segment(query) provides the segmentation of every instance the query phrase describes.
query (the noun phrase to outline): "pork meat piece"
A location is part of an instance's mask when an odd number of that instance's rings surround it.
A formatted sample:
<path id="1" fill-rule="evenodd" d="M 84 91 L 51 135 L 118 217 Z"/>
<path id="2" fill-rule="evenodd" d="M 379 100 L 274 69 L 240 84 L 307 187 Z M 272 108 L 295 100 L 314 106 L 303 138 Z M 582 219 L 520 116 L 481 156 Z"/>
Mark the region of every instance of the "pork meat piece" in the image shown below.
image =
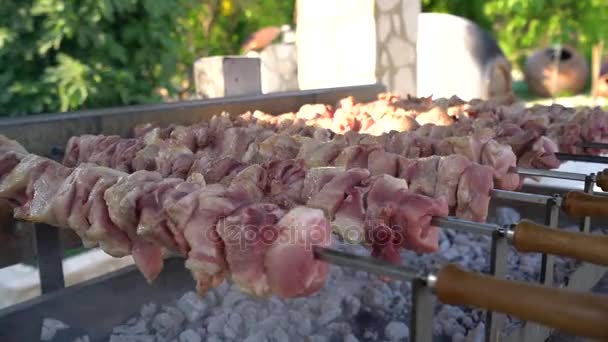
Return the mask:
<path id="1" fill-rule="evenodd" d="M 124 172 L 129 173 L 137 171 L 133 169 L 132 162 L 135 158 L 138 152 L 145 147 L 144 142 L 140 139 L 123 139 L 117 143 L 113 154 L 110 159 L 110 164 L 113 169 Z"/>
<path id="2" fill-rule="evenodd" d="M 389 176 L 384 176 L 373 181 L 367 194 L 366 231 L 366 240 L 372 245 L 372 256 L 378 257 L 393 263 L 400 263 L 399 248 L 407 248 L 419 252 L 435 252 L 438 248 L 438 228 L 431 225 L 432 216 L 448 216 L 448 210 L 447 203 L 444 198 L 434 199 L 408 191 L 404 183 L 397 183 L 396 179 Z"/>
<path id="3" fill-rule="evenodd" d="M 443 140 L 435 146 L 437 154 L 441 155 L 460 154 L 466 156 L 471 162 L 480 163 L 481 159 L 481 152 L 484 145 L 492 139 L 494 133 L 490 130 L 485 129 L 475 132 L 468 136 L 451 137 Z"/>
<path id="4" fill-rule="evenodd" d="M 150 144 L 138 152 L 133 160 L 133 169 L 137 171 L 139 170 L 156 171 L 160 173 L 163 177 L 173 176 L 181 178 L 186 178 L 194 160 L 194 155 L 188 148 L 161 141 L 153 144 Z"/>
<path id="5" fill-rule="evenodd" d="M 55 195 L 57 190 L 72 171 L 60 164 L 51 160 L 34 155 L 28 154 L 5 176 L 0 186 L 0 198 L 8 200 L 18 207 L 14 211 L 14 218 L 37 222 L 46 223 L 54 226 L 67 228 L 64 223 L 66 218 L 58 218 L 54 216 L 50 209 L 50 201 Z"/>
<path id="6" fill-rule="evenodd" d="M 543 169 L 552 169 L 557 168 L 561 165 L 561 161 L 557 158 L 555 153 L 558 152 L 558 147 L 554 141 L 544 136 L 542 136 L 535 141 L 530 150 L 527 151 L 519 158 L 518 165 L 522 167 L 527 167 Z"/>
<path id="7" fill-rule="evenodd" d="M 501 144 L 494 140 L 491 140 L 483 146 L 481 157 L 481 164 L 489 166 L 494 169 L 494 183 L 498 189 L 513 191 L 518 189 L 520 185 L 520 176 L 516 173 L 510 172 L 510 169 L 517 166 L 517 159 L 510 146 Z"/>
<path id="8" fill-rule="evenodd" d="M 435 195 L 435 189 L 437 182 L 439 161 L 442 157 L 436 156 L 431 157 L 417 159 L 415 164 L 412 169 L 409 170 L 408 182 L 410 191 L 432 197 Z"/>
<path id="9" fill-rule="evenodd" d="M 343 172 L 335 176 L 328 182 L 317 192 L 313 194 L 306 204 L 308 207 L 321 209 L 330 220 L 334 220 L 334 215 L 343 202 L 347 195 L 348 191 L 365 180 L 370 177 L 370 172 L 366 169 L 355 168 Z"/>
<path id="10" fill-rule="evenodd" d="M 307 167 L 313 168 L 314 167 L 322 167 L 332 165 L 332 163 L 338 156 L 346 146 L 345 143 L 337 141 L 333 141 L 325 143 L 308 138 L 295 138 L 300 140 L 301 146 L 296 158 L 299 159 L 303 159 Z"/>
<path id="11" fill-rule="evenodd" d="M 242 290 L 250 294 L 261 297 L 267 297 L 271 294 L 267 279 L 265 267 L 265 257 L 268 250 L 279 234 L 277 223 L 285 214 L 277 205 L 256 203 L 241 208 L 229 216 L 219 221 L 217 225 L 217 231 L 225 246 L 225 254 L 229 269 L 231 280 Z"/>
<path id="12" fill-rule="evenodd" d="M 185 196 L 166 208 L 169 220 L 175 229 L 181 231 L 190 249 L 187 256 L 186 265 L 197 282 L 197 291 L 203 295 L 209 288 L 217 287 L 225 278 L 227 270 L 225 259 L 223 243 L 216 230 L 216 226 L 220 219 L 230 215 L 241 206 L 245 204 L 247 199 L 238 200 L 232 197 L 229 192 L 223 185 L 213 184 L 204 187 Z"/>
<path id="13" fill-rule="evenodd" d="M 548 128 L 546 132 L 546 136 L 558 144 L 559 151 L 564 153 L 577 154 L 581 154 L 583 150 L 582 148 L 578 146 L 583 141 L 582 137 L 581 126 L 575 123 L 553 123 Z"/>
<path id="14" fill-rule="evenodd" d="M 384 150 L 383 146 L 379 145 L 355 145 L 344 148 L 342 151 L 334 161 L 333 164 L 334 166 L 345 167 L 346 169 L 359 168 L 368 168 L 368 158 L 370 154 L 374 151 L 380 150 L 380 151 Z"/>
<path id="15" fill-rule="evenodd" d="M 184 182 L 182 179 L 172 178 L 166 178 L 157 182 L 137 199 L 137 207 L 139 210 L 139 220 L 136 231 L 138 236 L 170 250 L 173 251 L 185 252 L 183 248 L 179 248 L 171 231 L 168 226 L 168 216 L 164 209 L 166 199 L 171 198 L 174 189 Z"/>
<path id="16" fill-rule="evenodd" d="M 295 139 L 290 136 L 282 134 L 276 134 L 271 136 L 259 143 L 256 156 L 250 159 L 251 162 L 261 163 L 267 160 L 278 160 L 293 159 L 298 155 L 300 148 L 300 144 Z"/>
<path id="17" fill-rule="evenodd" d="M 302 190 L 307 169 L 304 164 L 304 161 L 299 159 L 290 159 L 288 160 L 280 160 L 268 162 L 262 165 L 267 172 L 267 181 L 268 195 L 273 202 L 284 208 L 290 208 L 298 204 L 301 198 Z"/>
<path id="18" fill-rule="evenodd" d="M 306 104 L 301 107 L 296 115 L 297 118 L 307 120 L 311 120 L 319 118 L 332 117 L 333 113 L 333 109 L 329 106 L 324 104 Z"/>
<path id="19" fill-rule="evenodd" d="M 387 151 L 409 158 L 417 158 L 430 156 L 434 154 L 433 147 L 433 141 L 427 138 L 419 136 L 416 132 L 405 132 L 403 133 L 398 133 L 393 135 L 391 140 L 386 146 Z"/>
<path id="20" fill-rule="evenodd" d="M 399 156 L 393 153 L 386 152 L 382 149 L 377 149 L 368 154 L 368 163 L 367 167 L 370 172 L 372 176 L 384 174 L 390 175 L 394 177 L 398 177 L 398 162 Z"/>
<path id="21" fill-rule="evenodd" d="M 115 257 L 122 257 L 131 254 L 132 249 L 132 245 L 128 235 L 114 224 L 109 215 L 109 211 L 104 196 L 106 190 L 117 182 L 119 178 L 127 176 L 124 173 L 106 168 L 99 168 L 97 173 L 103 173 L 103 176 L 99 178 L 89 193 L 87 201 L 85 205 L 89 210 L 85 209 L 88 213 L 88 221 L 90 225 L 89 229 L 85 231 L 86 240 L 96 241 L 102 250 L 108 254 Z"/>
<path id="22" fill-rule="evenodd" d="M 346 171 L 344 168 L 336 167 L 314 167 L 316 168 L 311 168 L 307 171 L 305 179 L 303 185 L 300 200 L 301 198 L 301 203 L 305 203 L 310 200 L 311 197 L 316 194 L 329 182 L 337 176 L 342 174 Z"/>
<path id="23" fill-rule="evenodd" d="M 457 192 L 460 179 L 465 170 L 472 164 L 466 157 L 456 154 L 440 158 L 438 164 L 435 191 L 434 198 L 444 197 L 449 208 L 455 208 L 457 204 Z"/>
<path id="24" fill-rule="evenodd" d="M 247 197 L 252 199 L 254 201 L 259 202 L 263 200 L 267 186 L 267 172 L 261 165 L 254 164 L 237 173 L 232 180 L 230 186 L 237 186 L 243 189 L 248 193 Z"/>
<path id="25" fill-rule="evenodd" d="M 229 128 L 222 132 L 219 142 L 219 148 L 218 155 L 226 157 L 231 157 L 240 161 L 250 144 L 256 140 L 256 134 L 258 129 L 253 126 L 245 128 L 243 127 L 235 127 Z"/>
<path id="26" fill-rule="evenodd" d="M 457 193 L 457 201 L 456 216 L 462 219 L 478 222 L 485 222 L 487 218 L 489 204 L 491 197 L 491 191 L 494 187 L 493 180 L 494 170 L 488 166 L 476 164 L 471 164 L 464 172 L 460 178 Z"/>
<path id="27" fill-rule="evenodd" d="M 17 154 L 21 154 L 24 155 L 28 153 L 28 151 L 20 144 L 16 141 L 9 138 L 5 136 L 0 134 L 0 153 L 13 152 Z"/>
<path id="28" fill-rule="evenodd" d="M 160 247 L 152 243 L 137 235 L 137 227 L 139 223 L 138 199 L 147 193 L 155 189 L 155 185 L 163 179 L 159 173 L 147 171 L 138 171 L 130 175 L 121 178 L 113 185 L 105 191 L 104 198 L 108 207 L 109 216 L 114 224 L 127 234 L 132 243 L 132 249 L 131 253 L 137 266 L 149 283 L 152 282 L 158 275 L 162 269 L 163 265 L 162 251 Z"/>
<path id="29" fill-rule="evenodd" d="M 416 116 L 416 122 L 420 125 L 424 125 L 430 123 L 440 126 L 447 126 L 451 125 L 454 121 L 442 108 L 438 107 L 434 107 L 427 111 L 423 112 Z"/>
<path id="30" fill-rule="evenodd" d="M 416 130 L 420 126 L 418 122 L 410 117 L 404 116 L 396 116 L 389 115 L 376 119 L 372 120 L 373 124 L 365 130 L 362 126 L 361 133 L 365 133 L 377 136 L 393 131 L 401 132 L 412 131 Z"/>
<path id="31" fill-rule="evenodd" d="M 506 144 L 510 146 L 517 157 L 519 158 L 530 149 L 531 149 L 533 144 L 538 140 L 540 136 L 535 132 L 527 132 L 523 130 L 516 132 L 513 130 L 511 135 L 503 135 L 496 139 L 499 143 Z"/>
<path id="32" fill-rule="evenodd" d="M 99 154 L 103 151 L 114 146 L 121 138 L 117 136 L 87 135 L 80 136 L 74 136 L 69 139 L 64 154 L 63 164 L 68 167 L 74 167 L 82 162 L 89 161 L 93 158 L 103 161 L 103 156 Z M 111 156 L 104 156 L 108 158 Z"/>
<path id="33" fill-rule="evenodd" d="M 314 255 L 313 247 L 327 247 L 331 245 L 331 229 L 321 210 L 302 207 L 296 207 L 288 212 L 278 223 L 279 236 L 270 247 L 266 254 L 265 261 L 265 266 L 269 286 L 272 292 L 280 297 L 287 298 L 299 297 L 311 295 L 322 288 L 328 276 L 329 270 L 329 265 L 316 259 Z"/>
<path id="34" fill-rule="evenodd" d="M 206 183 L 210 184 L 223 182 L 225 178 L 227 183 L 231 179 L 239 172 L 246 168 L 245 164 L 231 157 L 211 158 L 207 156 L 198 156 L 197 161 L 196 159 L 188 172 L 189 176 L 196 173 L 203 175 Z"/>
<path id="35" fill-rule="evenodd" d="M 331 222 L 332 230 L 343 238 L 346 242 L 353 243 L 362 243 L 365 239 L 365 220 L 366 208 L 364 199 L 367 191 L 366 187 L 359 187 L 355 186 L 347 190 L 345 199 L 337 210 L 333 221 Z"/>
<path id="36" fill-rule="evenodd" d="M 90 208 L 89 195 L 98 180 L 105 175 L 105 171 L 110 169 L 92 164 L 83 163 L 77 167 L 64 179 L 60 181 L 53 197 L 48 205 L 48 216 L 56 218 L 54 220 L 59 226 L 72 229 L 82 240 L 84 246 L 90 248 L 96 245 L 97 241 L 88 238 L 87 232 L 90 227 L 90 223 L 88 219 Z M 124 175 L 124 173 L 119 174 Z"/>

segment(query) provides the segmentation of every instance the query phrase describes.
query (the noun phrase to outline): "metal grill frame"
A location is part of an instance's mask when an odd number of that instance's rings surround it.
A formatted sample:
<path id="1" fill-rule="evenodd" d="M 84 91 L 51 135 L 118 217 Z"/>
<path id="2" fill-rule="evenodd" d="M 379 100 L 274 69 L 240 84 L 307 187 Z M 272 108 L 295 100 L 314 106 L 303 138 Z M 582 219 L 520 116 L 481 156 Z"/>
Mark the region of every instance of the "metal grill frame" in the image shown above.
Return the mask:
<path id="1" fill-rule="evenodd" d="M 62 149 L 71 135 L 96 134 L 130 136 L 132 127 L 139 123 L 151 122 L 186 125 L 205 120 L 224 111 L 235 114 L 253 110 L 260 110 L 274 114 L 296 111 L 304 104 L 317 103 L 333 104 L 347 96 L 353 96 L 361 101 L 371 101 L 376 99 L 377 94 L 385 90 L 383 86 L 378 84 L 350 87 L 281 93 L 141 106 L 136 106 L 58 114 L 39 115 L 0 121 L 0 133 L 17 140 L 33 153 L 51 157 L 56 148 Z M 41 331 L 33 329 L 23 324 L 25 317 L 30 321 L 47 317 L 61 318 L 67 309 L 79 313 L 79 308 L 59 303 L 82 303 L 82 311 L 91 311 L 90 306 L 103 301 L 109 294 L 103 289 L 114 288 L 129 297 L 131 308 L 141 306 L 153 295 L 156 301 L 169 286 L 194 287 L 179 258 L 170 261 L 157 282 L 149 286 L 132 266 L 68 288 L 64 288 L 60 235 L 73 233 L 36 223 L 33 234 L 40 273 L 42 296 L 13 306 L 0 311 L 0 339 L 9 341 L 14 339 L 29 340 Z M 413 342 L 432 341 L 432 320 L 434 297 L 430 289 L 421 282 L 413 284 L 410 330 Z M 564 286 L 586 291 L 593 287 L 606 272 L 606 268 L 584 263 L 572 276 L 567 284 L 553 284 L 553 257 L 543 255 L 540 282 L 549 286 Z M 505 318 L 502 314 L 487 312 L 486 341 L 536 341 L 546 339 L 552 331 L 547 328 L 528 323 L 521 329 L 508 336 L 500 336 Z M 556 189 L 542 188 L 550 195 L 504 192 L 497 200 L 541 205 L 545 224 L 557 228 L 561 201 Z M 503 279 L 507 272 L 508 241 L 502 228 L 494 231 L 482 233 L 491 236 L 490 274 Z M 104 304 L 100 310 L 113 317 L 104 328 L 119 324 L 126 319 L 123 305 L 119 305 L 114 309 Z M 585 191 L 593 192 L 594 175 L 584 176 Z M 137 285 L 138 292 L 144 290 L 142 295 L 133 295 L 127 290 L 129 282 Z M 581 222 L 581 231 L 589 231 L 590 222 L 588 217 Z M 92 339 L 106 338 L 98 326 L 94 331 Z M 477 340 L 477 336 L 470 334 L 468 340 Z M 463 229 L 479 235 L 479 231 Z M 183 282 L 175 285 L 175 279 Z M 19 260 L 17 255 L 12 261 Z"/>

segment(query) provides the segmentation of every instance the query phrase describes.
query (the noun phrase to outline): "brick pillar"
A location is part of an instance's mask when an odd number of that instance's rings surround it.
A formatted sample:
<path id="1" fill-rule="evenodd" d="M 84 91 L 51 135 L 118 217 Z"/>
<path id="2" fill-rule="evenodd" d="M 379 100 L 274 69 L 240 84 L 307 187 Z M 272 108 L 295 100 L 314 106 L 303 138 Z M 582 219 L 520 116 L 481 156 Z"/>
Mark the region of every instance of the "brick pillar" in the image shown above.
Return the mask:
<path id="1" fill-rule="evenodd" d="M 421 9 L 420 0 L 376 0 L 375 5 L 376 40 L 376 78 L 390 91 L 404 95 L 408 94 L 415 95 L 417 86 L 416 81 L 416 51 L 418 15 Z"/>

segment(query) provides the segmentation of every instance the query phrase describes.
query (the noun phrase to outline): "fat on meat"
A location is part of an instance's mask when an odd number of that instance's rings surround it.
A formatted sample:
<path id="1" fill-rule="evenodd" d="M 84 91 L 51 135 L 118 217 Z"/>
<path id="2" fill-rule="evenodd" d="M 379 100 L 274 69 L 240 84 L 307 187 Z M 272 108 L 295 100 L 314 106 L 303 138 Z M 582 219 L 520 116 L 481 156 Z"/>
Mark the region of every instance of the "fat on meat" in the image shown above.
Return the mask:
<path id="1" fill-rule="evenodd" d="M 433 156 L 431 157 L 415 159 L 415 164 L 411 167 L 408 178 L 407 176 L 410 191 L 432 197 L 435 195 L 435 188 L 438 181 L 438 167 L 441 157 L 437 156 Z"/>
<path id="2" fill-rule="evenodd" d="M 340 173 L 323 185 L 318 192 L 314 193 L 306 203 L 307 206 L 313 208 L 321 209 L 330 220 L 332 221 L 337 210 L 342 204 L 348 191 L 368 178 L 371 175 L 367 169 L 354 168 Z"/>
<path id="3" fill-rule="evenodd" d="M 366 240 L 371 244 L 372 256 L 378 257 L 394 263 L 400 263 L 399 248 L 407 248 L 419 252 L 435 252 L 438 248 L 438 241 L 439 235 L 438 228 L 431 225 L 432 216 L 448 216 L 448 206 L 444 198 L 435 199 L 408 191 L 404 182 L 398 184 L 396 179 L 389 176 L 383 176 L 375 179 L 371 184 L 366 199 L 367 203 L 366 220 Z"/>
<path id="4" fill-rule="evenodd" d="M 447 203 L 450 208 L 455 208 L 457 204 L 457 192 L 460 179 L 465 170 L 472 164 L 466 157 L 455 154 L 456 155 L 451 155 L 440 158 L 438 164 L 434 198 L 444 197 Z"/>
<path id="5" fill-rule="evenodd" d="M 491 191 L 494 187 L 493 180 L 494 171 L 491 167 L 477 164 L 471 164 L 464 172 L 460 178 L 457 191 L 457 201 L 456 216 L 462 219 L 478 222 L 485 222 L 487 218 L 490 199 L 491 199 Z"/>
<path id="6" fill-rule="evenodd" d="M 288 298 L 309 295 L 319 290 L 324 284 L 329 272 L 329 264 L 315 259 L 313 247 L 329 247 L 332 242 L 331 228 L 322 211 L 317 209 L 302 207 L 296 207 L 288 212 L 277 224 L 279 234 L 268 250 L 265 257 L 265 266 L 268 283 L 272 293 Z"/>
<path id="7" fill-rule="evenodd" d="M 279 207 L 273 204 L 254 203 L 243 207 L 225 218 L 221 219 L 217 225 L 217 231 L 225 246 L 225 254 L 231 280 L 243 291 L 259 297 L 265 297 L 271 294 L 270 288 L 268 284 L 265 266 L 265 256 L 272 244 L 278 236 L 279 232 L 277 223 L 285 214 Z"/>
<path id="8" fill-rule="evenodd" d="M 516 173 L 510 172 L 510 169 L 517 166 L 517 159 L 510 146 L 501 144 L 494 140 L 490 140 L 483 147 L 481 155 L 481 164 L 484 165 L 491 166 L 494 171 L 494 182 L 497 188 L 504 190 L 512 191 L 516 190 L 520 187 L 521 181 L 519 175 Z"/>

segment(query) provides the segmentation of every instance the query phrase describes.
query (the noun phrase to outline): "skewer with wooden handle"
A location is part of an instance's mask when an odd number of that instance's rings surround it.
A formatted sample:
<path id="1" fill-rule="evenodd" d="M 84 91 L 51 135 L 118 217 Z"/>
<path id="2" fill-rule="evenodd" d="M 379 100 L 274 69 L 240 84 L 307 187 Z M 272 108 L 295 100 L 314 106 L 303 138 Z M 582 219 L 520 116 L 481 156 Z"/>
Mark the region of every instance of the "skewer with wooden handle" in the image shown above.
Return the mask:
<path id="1" fill-rule="evenodd" d="M 514 226 L 512 236 L 512 244 L 519 252 L 535 252 L 563 256 L 604 266 L 608 266 L 608 236 L 602 235 L 566 231 L 552 228 L 532 222 L 528 220 L 523 220 Z"/>
<path id="2" fill-rule="evenodd" d="M 608 197 L 590 194 L 580 191 L 572 191 L 563 196 L 561 209 L 568 215 L 572 217 L 583 217 L 587 216 L 594 217 L 608 217 Z"/>
<path id="3" fill-rule="evenodd" d="M 503 232 L 517 251 L 528 253 L 535 252 L 560 256 L 605 266 L 608 266 L 608 236 L 576 232 L 570 232 L 535 223 L 525 219 L 505 230 L 496 224 L 478 223 L 450 217 L 446 218 L 434 217 L 431 223 L 435 226 L 485 234 L 489 235 L 498 230 Z"/>
<path id="4" fill-rule="evenodd" d="M 314 246 L 315 258 L 331 263 L 408 281 L 424 279 L 429 287 L 433 288 L 439 300 L 447 305 L 465 305 L 504 313 L 580 336 L 604 340 L 608 340 L 608 296 L 596 295 L 589 293 L 581 293 L 566 289 L 546 287 L 534 284 L 493 278 L 489 276 L 467 271 L 458 266 L 450 264 L 443 267 L 435 274 L 424 274 L 408 268 L 397 266 L 378 260 Z"/>
<path id="5" fill-rule="evenodd" d="M 608 169 L 604 169 L 596 175 L 596 185 L 602 189 L 602 191 L 608 191 Z"/>

